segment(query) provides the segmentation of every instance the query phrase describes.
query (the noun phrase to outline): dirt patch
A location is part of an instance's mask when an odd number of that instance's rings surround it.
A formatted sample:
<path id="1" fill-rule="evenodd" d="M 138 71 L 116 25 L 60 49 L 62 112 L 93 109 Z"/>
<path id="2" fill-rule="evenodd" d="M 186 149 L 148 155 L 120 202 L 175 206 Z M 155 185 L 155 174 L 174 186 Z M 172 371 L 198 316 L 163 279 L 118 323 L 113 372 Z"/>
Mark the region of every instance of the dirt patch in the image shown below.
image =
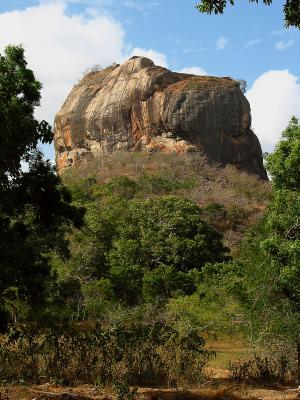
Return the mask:
<path id="1" fill-rule="evenodd" d="M 161 389 L 139 388 L 137 397 L 141 400 L 293 400 L 300 399 L 300 391 L 296 389 L 280 388 L 281 389 L 252 388 L 235 385 L 228 385 L 230 386 L 216 389 L 210 388 L 203 388 L 187 390 L 173 389 Z M 98 388 L 88 385 L 78 387 L 70 388 L 63 387 L 46 384 L 38 386 L 9 386 L 0 388 L 0 400 L 115 400 L 116 398 L 112 391 L 109 389 Z"/>

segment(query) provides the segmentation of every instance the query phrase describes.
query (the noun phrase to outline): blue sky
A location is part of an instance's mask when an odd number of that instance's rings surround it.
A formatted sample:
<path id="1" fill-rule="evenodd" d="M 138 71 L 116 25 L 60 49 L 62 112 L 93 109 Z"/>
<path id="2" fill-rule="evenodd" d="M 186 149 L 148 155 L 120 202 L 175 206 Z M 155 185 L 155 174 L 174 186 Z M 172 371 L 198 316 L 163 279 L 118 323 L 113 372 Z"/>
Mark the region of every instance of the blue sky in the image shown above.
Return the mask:
<path id="1" fill-rule="evenodd" d="M 271 151 L 293 113 L 300 118 L 300 31 L 294 28 L 285 30 L 282 9 L 284 1 L 274 0 L 273 6 L 250 4 L 245 0 L 237 0 L 235 7 L 229 6 L 223 16 L 210 16 L 200 14 L 194 7 L 196 0 L 14 0 L 0 0 L 0 53 L 7 44 L 21 43 L 25 46 L 28 63 L 44 86 L 42 106 L 37 113 L 38 118 L 45 118 L 52 124 L 55 113 L 60 107 L 73 84 L 77 82 L 87 68 L 95 64 L 105 66 L 115 61 L 121 62 L 132 55 L 146 55 L 153 59 L 156 63 L 177 71 L 183 71 L 220 76 L 229 76 L 246 80 L 248 89 L 247 96 L 252 109 L 253 129 L 260 139 L 264 151 Z M 48 147 L 44 149 L 48 158 L 54 159 L 53 149 Z"/>

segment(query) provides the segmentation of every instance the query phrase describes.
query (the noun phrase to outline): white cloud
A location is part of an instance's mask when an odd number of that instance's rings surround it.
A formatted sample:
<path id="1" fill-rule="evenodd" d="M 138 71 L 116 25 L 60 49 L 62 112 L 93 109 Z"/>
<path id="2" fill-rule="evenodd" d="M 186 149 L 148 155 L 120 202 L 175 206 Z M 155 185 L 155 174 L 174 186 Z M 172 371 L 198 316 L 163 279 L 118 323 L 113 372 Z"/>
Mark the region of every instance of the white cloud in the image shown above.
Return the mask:
<path id="1" fill-rule="evenodd" d="M 156 51 L 152 49 L 147 50 L 142 48 L 136 47 L 131 50 L 130 55 L 131 56 L 143 56 L 148 58 L 152 60 L 155 64 L 156 65 L 164 67 L 168 67 L 167 58 L 165 54 Z"/>
<path id="2" fill-rule="evenodd" d="M 216 49 L 219 50 L 223 50 L 227 44 L 228 43 L 228 39 L 223 36 L 221 36 L 221 38 L 220 36 L 216 42 Z"/>
<path id="3" fill-rule="evenodd" d="M 249 41 L 245 43 L 244 47 L 247 48 L 253 47 L 259 44 L 260 42 L 261 44 L 262 39 L 260 38 L 255 39 L 249 40 Z"/>
<path id="4" fill-rule="evenodd" d="M 107 65 L 123 58 L 123 43 L 125 34 L 120 24 L 108 17 L 99 15 L 88 19 L 82 14 L 68 15 L 62 2 L 53 4 L 43 4 L 20 11 L 14 11 L 0 14 L 0 52 L 7 44 L 23 44 L 25 48 L 25 54 L 30 68 L 34 70 L 36 77 L 43 83 L 42 98 L 42 107 L 37 111 L 37 116 L 52 122 L 55 114 L 58 110 L 72 86 L 81 77 L 84 70 L 95 64 Z"/>
<path id="5" fill-rule="evenodd" d="M 208 75 L 208 74 L 203 68 L 199 67 L 187 67 L 182 69 L 178 72 L 184 73 L 198 75 Z"/>
<path id="6" fill-rule="evenodd" d="M 125 43 L 125 32 L 121 24 L 109 16 L 103 8 L 114 4 L 115 0 L 40 0 L 40 5 L 29 7 L 23 10 L 15 10 L 10 12 L 0 13 L 0 54 L 8 44 L 22 44 L 25 49 L 25 56 L 29 66 L 34 72 L 37 78 L 43 85 L 41 106 L 36 111 L 37 118 L 46 120 L 52 124 L 55 115 L 73 86 L 82 76 L 86 69 L 96 64 L 106 66 L 114 62 L 121 62 L 130 57 L 133 53 L 147 56 L 159 65 L 167 66 L 167 60 L 164 54 L 151 50 L 135 48 Z M 80 3 L 91 7 L 85 9 L 84 13 L 71 14 L 67 8 L 67 4 Z M 48 158 L 53 158 L 53 147 L 42 146 Z"/>
<path id="7" fill-rule="evenodd" d="M 287 70 L 272 70 L 263 74 L 255 81 L 250 89 L 246 94 L 251 106 L 252 114 L 252 126 L 262 145 L 263 151 L 272 151 L 275 145 L 281 137 L 281 133 L 287 126 L 292 115 L 296 115 L 300 119 L 300 84 L 298 78 L 292 74 Z"/>
<path id="8" fill-rule="evenodd" d="M 125 33 L 121 24 L 106 14 L 101 14 L 97 11 L 90 13 L 72 15 L 66 7 L 67 3 L 83 2 L 92 5 L 107 5 L 115 0 L 42 0 L 41 4 L 22 10 L 16 10 L 0 14 L 0 53 L 9 44 L 23 44 L 25 48 L 25 55 L 29 66 L 34 72 L 37 78 L 43 85 L 41 107 L 37 109 L 37 117 L 53 123 L 54 117 L 74 84 L 79 80 L 86 69 L 96 64 L 106 66 L 114 62 L 121 62 L 133 55 L 142 55 L 150 58 L 158 65 L 167 66 L 167 59 L 165 55 L 154 50 L 134 48 L 125 44 Z"/>
<path id="9" fill-rule="evenodd" d="M 290 40 L 286 41 L 281 40 L 279 41 L 275 44 L 275 48 L 278 50 L 285 50 L 292 46 L 295 42 L 294 40 Z"/>

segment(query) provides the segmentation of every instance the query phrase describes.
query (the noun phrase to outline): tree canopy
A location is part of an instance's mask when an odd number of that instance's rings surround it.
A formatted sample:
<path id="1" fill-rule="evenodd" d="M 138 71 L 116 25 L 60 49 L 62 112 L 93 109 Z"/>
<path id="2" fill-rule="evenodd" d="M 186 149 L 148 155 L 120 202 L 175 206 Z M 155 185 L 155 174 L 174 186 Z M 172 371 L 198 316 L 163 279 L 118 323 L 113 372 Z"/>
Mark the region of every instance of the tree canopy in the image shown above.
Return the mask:
<path id="1" fill-rule="evenodd" d="M 300 126 L 297 118 L 293 117 L 290 122 L 289 126 L 282 132 L 282 140 L 277 145 L 274 152 L 266 157 L 266 166 L 272 177 L 273 185 L 277 188 L 292 190 L 300 190 Z"/>
<path id="2" fill-rule="evenodd" d="M 285 27 L 294 26 L 300 29 L 300 0 L 286 0 L 285 4 L 283 8 L 284 13 Z M 199 4 L 196 5 L 196 7 L 200 12 L 210 14 L 214 13 L 215 14 L 223 14 L 227 5 L 228 4 L 235 5 L 235 0 L 201 0 Z M 269 6 L 274 2 L 271 0 L 262 0 L 265 5 Z M 249 2 L 258 4 L 260 0 L 249 0 Z"/>
<path id="3" fill-rule="evenodd" d="M 196 289 L 191 271 L 202 269 L 207 262 L 221 262 L 228 259 L 228 249 L 222 244 L 222 235 L 204 221 L 204 211 L 194 202 L 183 197 L 166 195 L 162 196 L 153 196 L 147 199 L 140 199 L 141 193 L 136 182 L 126 177 L 117 177 L 102 186 L 91 181 L 83 186 L 93 197 L 84 199 L 83 195 L 77 192 L 78 200 L 83 200 L 86 208 L 86 226 L 72 235 L 70 242 L 71 257 L 66 266 L 57 262 L 57 267 L 67 276 L 77 277 L 85 288 L 83 294 L 89 298 L 92 289 L 102 293 L 99 297 L 104 304 L 109 292 L 110 298 L 131 305 L 158 301 L 162 302 L 175 293 L 191 293 Z M 159 178 L 152 178 L 153 184 L 164 186 L 167 183 Z M 92 286 L 86 287 L 93 281 L 97 282 Z"/>
<path id="4" fill-rule="evenodd" d="M 8 46 L 5 50 L 3 55 L 0 54 L 0 118 L 1 122 L 0 129 L 0 185 L 8 184 L 10 177 L 16 178 L 21 172 L 20 166 L 21 160 L 28 161 L 31 157 L 31 151 L 36 149 L 38 142 L 46 143 L 50 143 L 52 139 L 51 126 L 44 121 L 39 122 L 34 117 L 34 108 L 39 105 L 40 97 L 41 84 L 35 79 L 33 71 L 27 68 L 27 63 L 24 56 L 24 49 L 20 46 Z"/>
<path id="5" fill-rule="evenodd" d="M 67 254 L 67 248 L 64 236 L 64 227 L 71 223 L 79 226 L 82 222 L 83 210 L 70 205 L 71 197 L 68 191 L 62 185 L 60 180 L 50 162 L 45 160 L 38 148 L 39 143 L 50 143 L 52 139 L 52 133 L 50 125 L 44 121 L 37 121 L 34 116 L 34 108 L 39 105 L 41 85 L 35 78 L 33 72 L 27 68 L 27 63 L 24 56 L 24 49 L 20 46 L 8 46 L 0 57 L 0 214 L 0 323 L 6 324 L 4 314 L 8 315 L 7 307 L 12 300 L 36 307 L 44 300 L 47 287 L 47 281 L 51 278 L 51 273 L 47 253 L 53 248 L 59 248 L 62 253 Z M 26 163 L 26 168 L 22 166 L 22 162 Z"/>
<path id="6" fill-rule="evenodd" d="M 288 127 L 284 132 L 274 152 L 267 157 L 267 168 L 273 179 L 273 194 L 266 213 L 260 223 L 250 229 L 243 246 L 242 257 L 245 267 L 245 288 L 244 303 L 245 309 L 251 323 L 252 334 L 256 334 L 259 340 L 265 343 L 284 341 L 287 349 L 289 342 L 295 350 L 297 344 L 299 349 L 298 360 L 300 368 L 300 348 L 299 344 L 300 330 L 299 318 L 300 312 L 300 227 L 299 219 L 300 213 L 299 157 L 300 153 L 299 140 L 299 126 L 296 118 L 292 118 Z"/>

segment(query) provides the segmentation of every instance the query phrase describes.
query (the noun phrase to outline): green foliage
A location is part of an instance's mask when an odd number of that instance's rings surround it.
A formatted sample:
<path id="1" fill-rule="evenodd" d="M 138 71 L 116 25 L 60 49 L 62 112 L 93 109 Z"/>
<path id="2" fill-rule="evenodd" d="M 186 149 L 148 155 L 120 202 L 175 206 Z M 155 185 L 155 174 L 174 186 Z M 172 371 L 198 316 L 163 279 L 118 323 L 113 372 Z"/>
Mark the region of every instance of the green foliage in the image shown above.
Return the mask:
<path id="1" fill-rule="evenodd" d="M 167 266 L 163 264 L 154 269 L 145 272 L 143 278 L 143 283 L 142 287 L 143 297 L 146 302 L 155 302 L 159 301 L 164 303 L 169 297 L 177 297 L 184 294 L 188 295 L 193 293 L 196 288 L 193 276 L 190 275 L 181 271 L 177 271 L 174 266 Z"/>
<path id="2" fill-rule="evenodd" d="M 228 333 L 226 334 L 236 333 L 244 327 L 235 323 L 240 321 L 243 317 L 243 310 L 239 304 L 239 300 L 243 291 L 243 267 L 234 261 L 226 263 L 208 264 L 200 271 L 191 271 L 197 286 L 197 290 L 189 296 L 181 296 L 169 299 L 167 308 L 176 324 L 179 330 L 184 332 L 193 329 L 199 329 L 203 332 L 210 333 Z"/>
<path id="3" fill-rule="evenodd" d="M 203 221 L 200 209 L 195 203 L 189 200 L 173 196 L 164 196 L 166 197 L 152 198 L 142 201 L 135 201 L 130 204 L 132 230 L 125 229 L 120 233 L 126 238 L 138 241 L 140 249 L 140 261 L 145 268 L 152 269 L 160 264 L 171 265 L 180 271 L 186 272 L 194 268 L 202 269 L 206 262 L 217 262 L 222 261 L 227 258 L 226 252 L 229 250 L 223 246 L 221 239 L 221 235 L 211 228 Z"/>
<path id="4" fill-rule="evenodd" d="M 298 223 L 300 212 L 299 192 L 292 192 L 285 190 L 277 190 L 271 203 L 267 214 L 260 224 L 250 232 L 244 247 L 244 259 L 247 266 L 247 279 L 249 286 L 250 305 L 252 301 L 255 306 L 249 305 L 249 311 L 256 321 L 252 326 L 260 332 L 261 328 L 265 331 L 264 335 L 283 335 L 293 340 L 297 338 L 300 327 L 297 321 L 300 309 L 300 294 L 299 290 L 300 284 L 299 278 L 300 274 L 300 227 Z M 264 323 L 267 318 L 268 324 Z"/>
<path id="5" fill-rule="evenodd" d="M 290 122 L 289 126 L 283 131 L 281 140 L 277 145 L 274 152 L 266 157 L 266 166 L 272 178 L 275 189 L 279 188 L 291 190 L 300 190 L 300 126 L 298 121 L 294 116 Z"/>
<path id="6" fill-rule="evenodd" d="M 138 189 L 147 195 L 150 193 L 156 195 L 164 194 L 168 194 L 173 192 L 177 190 L 184 189 L 193 188 L 194 184 L 193 180 L 177 180 L 172 177 L 164 176 L 158 176 L 142 174 L 137 181 Z"/>
<path id="7" fill-rule="evenodd" d="M 80 306 L 83 301 L 82 287 L 80 281 L 75 277 L 70 276 L 60 279 L 56 277 L 52 281 L 47 289 L 47 304 L 40 313 L 39 318 L 40 323 L 46 325 L 50 325 L 62 320 L 78 319 L 80 310 Z"/>
<path id="8" fill-rule="evenodd" d="M 108 183 L 103 185 L 98 184 L 95 178 L 79 179 L 74 180 L 67 176 L 65 180 L 69 187 L 74 201 L 83 204 L 89 203 L 102 196 L 106 197 L 109 196 L 117 198 L 129 200 L 135 198 L 141 198 L 148 197 L 152 195 L 163 195 L 182 190 L 193 188 L 195 182 L 191 179 L 176 179 L 172 176 L 166 176 L 147 174 L 142 174 L 136 179 L 131 179 L 126 176 L 113 176 Z"/>
<path id="9" fill-rule="evenodd" d="M 84 285 L 83 286 L 83 292 L 85 304 L 85 311 L 90 319 L 96 319 L 100 316 L 104 314 L 110 302 L 114 300 L 115 296 L 112 284 L 110 280 L 105 278 L 101 278 L 100 280 L 92 280 Z"/>
<path id="10" fill-rule="evenodd" d="M 245 267 L 245 282 L 249 288 L 245 292 L 244 303 L 251 325 L 252 334 L 256 335 L 262 342 L 269 340 L 283 340 L 291 343 L 299 341 L 300 327 L 299 321 L 300 303 L 300 226 L 299 222 L 300 210 L 300 188 L 299 181 L 300 142 L 298 121 L 293 118 L 287 129 L 283 133 L 282 138 L 276 147 L 275 152 L 267 157 L 267 165 L 274 181 L 274 192 L 266 214 L 260 223 L 249 232 L 243 247 L 242 256 Z"/>
<path id="11" fill-rule="evenodd" d="M 83 283 L 92 279 L 108 279 L 118 300 L 130 305 L 140 304 L 144 301 L 149 302 L 164 302 L 170 295 L 191 294 L 195 288 L 192 277 L 186 273 L 191 269 L 200 269 L 208 262 L 219 262 L 227 259 L 227 248 L 222 245 L 222 236 L 203 221 L 202 210 L 193 202 L 182 197 L 170 196 L 151 197 L 145 200 L 132 197 L 140 182 L 132 182 L 127 177 L 113 180 L 107 184 L 92 190 L 97 193 L 98 199 L 85 204 L 87 210 L 86 215 L 86 226 L 80 231 L 75 232 L 70 238 L 71 259 L 67 262 L 69 272 L 80 279 Z M 165 187 L 165 181 L 159 179 L 156 187 Z M 143 177 L 142 181 L 148 184 L 149 180 Z"/>
<path id="12" fill-rule="evenodd" d="M 48 252 L 54 249 L 66 257 L 68 253 L 67 243 L 64 237 L 65 229 L 72 224 L 80 226 L 82 222 L 83 210 L 70 205 L 71 197 L 68 191 L 62 186 L 59 178 L 49 161 L 45 161 L 37 147 L 39 142 L 50 143 L 52 139 L 51 127 L 44 121 L 39 122 L 34 117 L 34 108 L 39 105 L 41 84 L 35 80 L 34 74 L 27 66 L 23 48 L 19 46 L 8 46 L 0 57 L 0 224 L 0 307 L 2 319 L 0 323 L 4 328 L 10 314 L 14 320 L 24 314 L 24 310 L 29 310 L 31 305 L 37 311 L 45 300 L 50 282 L 55 278 L 51 275 Z M 21 167 L 22 161 L 27 163 L 28 168 L 25 172 Z"/>
<path id="13" fill-rule="evenodd" d="M 114 247 L 109 254 L 109 264 L 110 268 L 109 273 L 115 292 L 120 300 L 124 300 L 127 304 L 132 305 L 139 303 L 141 299 L 142 280 L 143 272 L 142 266 L 137 263 L 136 257 L 138 250 L 137 248 L 138 244 L 133 240 L 120 240 L 114 243 Z"/>
<path id="14" fill-rule="evenodd" d="M 300 28 L 300 0 L 286 0 L 284 7 L 285 25 L 286 27 L 293 26 Z M 218 14 L 223 14 L 226 7 L 228 3 L 234 6 L 235 2 L 234 0 L 201 0 L 199 4 L 196 5 L 196 7 L 200 12 L 204 13 L 213 14 L 211 13 Z M 262 0 L 265 5 L 271 5 L 273 1 L 271 0 Z M 259 0 L 249 0 L 249 2 L 255 3 L 259 3 Z"/>
<path id="15" fill-rule="evenodd" d="M 100 158 L 89 164 L 70 170 L 63 175 L 63 180 L 76 200 L 76 204 L 89 205 L 95 201 L 116 198 L 123 200 L 144 199 L 155 196 L 173 195 L 187 198 L 195 202 L 203 208 L 203 219 L 212 227 L 224 235 L 224 242 L 233 250 L 240 242 L 247 227 L 257 221 L 263 213 L 270 195 L 271 187 L 270 183 L 236 169 L 229 165 L 224 168 L 209 164 L 203 155 L 198 153 L 178 154 L 153 153 L 149 154 L 142 152 L 118 152 L 109 156 Z M 223 212 L 218 213 L 216 218 L 206 210 L 206 206 L 212 203 L 217 203 L 223 208 Z"/>
<path id="16" fill-rule="evenodd" d="M 50 143 L 52 139 L 51 127 L 44 121 L 38 122 L 34 117 L 34 107 L 39 105 L 41 85 L 35 78 L 33 72 L 27 68 L 27 63 L 24 57 L 24 49 L 20 46 L 8 46 L 0 57 L 0 118 L 1 122 L 0 131 L 0 183 L 1 187 L 9 185 L 9 178 L 18 176 L 20 172 L 20 164 L 22 159 L 28 160 L 31 159 L 31 151 L 35 149 L 39 141 Z"/>

